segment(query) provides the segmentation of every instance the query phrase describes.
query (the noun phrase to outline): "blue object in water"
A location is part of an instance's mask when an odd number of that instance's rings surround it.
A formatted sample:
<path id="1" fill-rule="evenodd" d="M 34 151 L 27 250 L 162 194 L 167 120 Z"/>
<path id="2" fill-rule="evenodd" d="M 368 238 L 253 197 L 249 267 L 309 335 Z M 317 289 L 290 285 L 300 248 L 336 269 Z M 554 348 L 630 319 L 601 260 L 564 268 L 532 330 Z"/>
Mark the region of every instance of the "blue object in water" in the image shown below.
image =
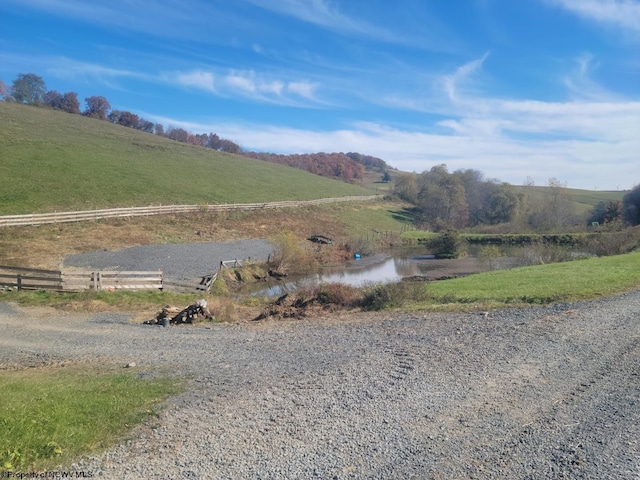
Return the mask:
<path id="1" fill-rule="evenodd" d="M 361 257 L 359 253 L 355 253 L 354 256 L 355 259 L 360 259 L 360 257 Z"/>

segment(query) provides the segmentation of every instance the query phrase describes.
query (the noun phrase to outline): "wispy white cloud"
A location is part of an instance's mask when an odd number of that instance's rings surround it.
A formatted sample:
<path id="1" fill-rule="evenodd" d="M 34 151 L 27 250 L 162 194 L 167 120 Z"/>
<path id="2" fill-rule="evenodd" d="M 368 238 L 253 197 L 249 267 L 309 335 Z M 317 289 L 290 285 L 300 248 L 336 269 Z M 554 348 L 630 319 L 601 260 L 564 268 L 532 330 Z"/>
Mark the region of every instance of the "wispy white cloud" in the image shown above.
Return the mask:
<path id="1" fill-rule="evenodd" d="M 289 91 L 298 96 L 313 101 L 317 101 L 316 96 L 316 92 L 320 85 L 316 82 L 309 82 L 299 81 L 297 82 L 292 82 L 288 83 L 287 88 Z"/>
<path id="2" fill-rule="evenodd" d="M 53 16 L 71 19 L 111 29 L 115 28 L 121 31 L 140 32 L 157 37 L 195 40 L 205 40 L 211 44 L 220 39 L 227 39 L 227 35 L 211 35 L 212 19 L 215 19 L 216 32 L 238 32 L 253 26 L 244 16 L 237 14 L 233 8 L 220 8 L 216 3 L 205 0 L 141 0 L 2 0 L 4 4 L 15 5 L 21 9 L 32 9 L 47 12 Z"/>
<path id="3" fill-rule="evenodd" d="M 47 64 L 46 71 L 60 78 L 69 78 L 88 77 L 92 79 L 121 78 L 125 77 L 132 78 L 147 78 L 148 76 L 139 72 L 125 69 L 113 68 L 86 62 L 77 61 L 64 57 L 48 57 L 41 59 Z"/>
<path id="4" fill-rule="evenodd" d="M 547 1 L 560 6 L 585 18 L 598 22 L 631 31 L 640 36 L 640 2 L 636 0 L 547 0 Z"/>
<path id="5" fill-rule="evenodd" d="M 190 125 L 196 131 L 215 131 L 238 142 L 246 148 L 285 153 L 324 151 L 357 151 L 378 156 L 402 170 L 423 172 L 435 164 L 446 163 L 450 169 L 471 168 L 481 170 L 490 177 L 518 184 L 531 177 L 539 184 L 545 184 L 550 177 L 555 177 L 577 188 L 630 188 L 640 181 L 637 165 L 640 142 L 637 132 L 640 127 L 640 101 L 621 98 L 600 99 L 586 80 L 586 93 L 582 98 L 561 102 L 520 99 L 501 99 L 469 93 L 468 85 L 488 58 L 485 56 L 461 66 L 437 82 L 446 94 L 447 102 L 423 99 L 421 103 L 406 104 L 411 108 L 419 108 L 429 112 L 435 110 L 446 119 L 418 128 L 399 128 L 372 122 L 351 124 L 346 128 L 324 131 L 315 131 L 264 125 L 239 124 Z M 577 76 L 587 78 L 593 58 L 585 55 L 578 62 Z M 621 178 L 629 182 L 622 185 Z"/>
<path id="6" fill-rule="evenodd" d="M 457 90 L 461 83 L 467 84 L 471 76 L 479 71 L 489 55 L 488 51 L 480 58 L 469 62 L 457 68 L 453 74 L 442 76 L 442 82 L 445 90 L 450 100 L 454 101 L 458 100 L 457 95 Z"/>
<path id="7" fill-rule="evenodd" d="M 338 32 L 361 35 L 388 41 L 397 39 L 396 35 L 386 29 L 350 16 L 341 11 L 336 4 L 326 0 L 247 0 L 252 3 L 266 9 L 285 15 Z"/>
<path id="8" fill-rule="evenodd" d="M 575 70 L 564 77 L 564 84 L 575 97 L 578 100 L 607 101 L 616 99 L 618 96 L 600 85 L 592 79 L 592 71 L 600 66 L 595 64 L 593 55 L 589 53 L 585 53 L 575 60 L 577 67 Z"/>
<path id="9" fill-rule="evenodd" d="M 213 73 L 200 70 L 194 70 L 194 71 L 183 73 L 177 73 L 175 78 L 178 85 L 188 87 L 192 87 L 213 93 L 216 93 L 215 84 L 215 77 Z"/>
<path id="10" fill-rule="evenodd" d="M 506 102 L 495 115 L 510 114 L 510 120 L 471 118 L 458 120 L 460 128 L 447 133 L 436 133 L 425 130 L 396 128 L 382 124 L 367 122 L 352 124 L 345 128 L 326 131 L 309 130 L 261 124 L 214 122 L 206 124 L 182 122 L 166 118 L 151 118 L 167 125 L 179 126 L 195 132 L 215 132 L 223 137 L 232 139 L 248 149 L 285 153 L 295 153 L 329 151 L 356 151 L 378 156 L 400 170 L 422 172 L 437 164 L 446 163 L 450 170 L 473 168 L 481 171 L 489 177 L 516 184 L 523 184 L 529 176 L 539 185 L 545 185 L 552 176 L 575 188 L 594 188 L 607 189 L 630 188 L 640 182 L 637 166 L 637 153 L 640 149 L 640 141 L 628 121 L 633 118 L 640 118 L 640 103 L 603 106 L 593 105 L 529 104 L 525 102 Z M 566 120 L 571 120 L 573 128 L 579 130 L 580 135 L 555 135 L 554 131 Z M 593 130 L 597 123 L 609 124 L 609 132 L 599 139 L 595 133 L 585 138 L 584 133 Z M 544 130 L 543 124 L 562 112 L 556 126 Z M 583 126 L 579 126 L 578 115 L 586 118 Z M 520 124 L 527 124 L 526 129 L 514 128 Z M 512 135 L 516 131 L 524 135 Z"/>
<path id="11" fill-rule="evenodd" d="M 145 73 L 124 68 L 115 68 L 93 63 L 74 60 L 64 56 L 40 56 L 0 55 L 0 61 L 3 65 L 10 65 L 14 70 L 34 69 L 48 79 L 55 78 L 82 85 L 99 85 L 117 90 L 126 90 L 123 79 L 153 80 L 153 77 Z"/>
<path id="12" fill-rule="evenodd" d="M 259 74 L 254 71 L 235 71 L 214 73 L 209 71 L 199 70 L 194 70 L 189 72 L 165 73 L 161 75 L 162 81 L 175 85 L 190 88 L 196 88 L 217 95 L 229 98 L 238 97 L 254 101 L 293 106 L 316 106 L 322 104 L 316 95 L 319 86 L 318 82 L 296 81 L 288 81 Z"/>

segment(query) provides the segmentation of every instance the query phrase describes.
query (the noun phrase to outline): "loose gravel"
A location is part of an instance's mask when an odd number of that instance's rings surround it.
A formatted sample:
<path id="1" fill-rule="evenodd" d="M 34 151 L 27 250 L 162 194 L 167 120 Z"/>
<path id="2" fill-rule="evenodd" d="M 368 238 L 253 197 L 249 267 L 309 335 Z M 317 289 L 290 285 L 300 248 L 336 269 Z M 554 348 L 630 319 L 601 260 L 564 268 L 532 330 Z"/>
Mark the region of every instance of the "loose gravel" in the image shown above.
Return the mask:
<path id="1" fill-rule="evenodd" d="M 65 258 L 63 266 L 95 269 L 137 271 L 149 271 L 162 270 L 165 277 L 172 280 L 191 280 L 217 271 L 221 261 L 234 260 L 266 260 L 275 247 L 267 241 L 250 239 L 225 243 L 210 242 L 179 244 L 159 244 L 138 246 L 115 251 L 106 250 L 72 255 Z"/>
<path id="2" fill-rule="evenodd" d="M 494 311 L 487 314 L 429 313 L 361 313 L 329 318 L 184 326 L 164 328 L 131 323 L 124 314 L 71 315 L 45 309 L 25 310 L 0 303 L 0 365 L 29 365 L 88 360 L 125 364 L 135 362 L 141 376 L 168 366 L 172 373 L 188 379 L 188 391 L 168 401 L 159 419 L 136 429 L 126 441 L 97 456 L 79 460 L 72 468 L 105 479 L 247 479 L 353 478 L 486 479 L 631 479 L 640 477 L 640 295 L 639 291 L 607 299 L 551 306 Z"/>

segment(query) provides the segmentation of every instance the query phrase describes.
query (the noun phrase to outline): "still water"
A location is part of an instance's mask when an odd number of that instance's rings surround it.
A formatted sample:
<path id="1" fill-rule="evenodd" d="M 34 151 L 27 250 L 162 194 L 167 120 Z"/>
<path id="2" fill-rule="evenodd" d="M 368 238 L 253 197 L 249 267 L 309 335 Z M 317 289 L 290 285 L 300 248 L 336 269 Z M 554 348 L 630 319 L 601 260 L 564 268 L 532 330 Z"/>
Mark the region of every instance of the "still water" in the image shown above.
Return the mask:
<path id="1" fill-rule="evenodd" d="M 491 265 L 479 260 L 473 251 L 463 258 L 457 259 L 436 259 L 427 251 L 419 247 L 412 247 L 389 251 L 385 253 L 348 261 L 338 266 L 324 268 L 319 274 L 296 277 L 288 277 L 280 281 L 272 280 L 266 283 L 250 285 L 241 293 L 259 296 L 277 296 L 295 291 L 300 288 L 322 283 L 340 283 L 357 287 L 361 287 L 370 284 L 391 282 L 411 277 L 424 277 L 428 279 L 435 279 L 452 276 L 466 275 L 492 269 L 516 266 L 515 262 L 506 256 L 500 258 L 500 266 L 496 260 Z"/>
<path id="2" fill-rule="evenodd" d="M 407 247 L 388 251 L 382 254 L 350 260 L 338 266 L 324 268 L 319 274 L 295 277 L 288 277 L 280 281 L 274 280 L 264 283 L 249 285 L 240 293 L 261 296 L 273 297 L 322 283 L 339 283 L 359 287 L 369 284 L 392 282 L 411 277 L 422 277 L 431 280 L 467 275 L 484 271 L 505 269 L 523 266 L 564 261 L 591 255 L 587 252 L 554 245 L 534 246 L 492 246 L 495 256 L 487 256 L 485 247 L 471 245 L 467 246 L 467 255 L 458 259 L 437 259 L 422 247 Z"/>

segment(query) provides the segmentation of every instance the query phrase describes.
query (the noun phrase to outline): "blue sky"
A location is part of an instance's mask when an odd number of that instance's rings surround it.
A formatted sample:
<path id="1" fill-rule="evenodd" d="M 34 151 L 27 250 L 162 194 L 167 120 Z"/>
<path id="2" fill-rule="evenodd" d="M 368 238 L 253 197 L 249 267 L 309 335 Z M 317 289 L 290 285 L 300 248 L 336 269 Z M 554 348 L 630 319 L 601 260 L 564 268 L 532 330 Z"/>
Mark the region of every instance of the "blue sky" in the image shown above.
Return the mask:
<path id="1" fill-rule="evenodd" d="M 20 72 L 42 75 L 49 90 L 76 91 L 84 109 L 84 97 L 104 95 L 114 109 L 127 110 L 166 127 L 182 127 L 194 133 L 214 132 L 251 150 L 287 153 L 352 151 L 379 157 L 399 170 L 421 172 L 444 162 L 451 171 L 470 168 L 482 171 L 486 177 L 520 185 L 529 180 L 545 186 L 552 177 L 575 189 L 629 189 L 640 182 L 640 0 L 332 0 L 2 0 L 0 7 L 0 78 L 9 86 Z"/>

